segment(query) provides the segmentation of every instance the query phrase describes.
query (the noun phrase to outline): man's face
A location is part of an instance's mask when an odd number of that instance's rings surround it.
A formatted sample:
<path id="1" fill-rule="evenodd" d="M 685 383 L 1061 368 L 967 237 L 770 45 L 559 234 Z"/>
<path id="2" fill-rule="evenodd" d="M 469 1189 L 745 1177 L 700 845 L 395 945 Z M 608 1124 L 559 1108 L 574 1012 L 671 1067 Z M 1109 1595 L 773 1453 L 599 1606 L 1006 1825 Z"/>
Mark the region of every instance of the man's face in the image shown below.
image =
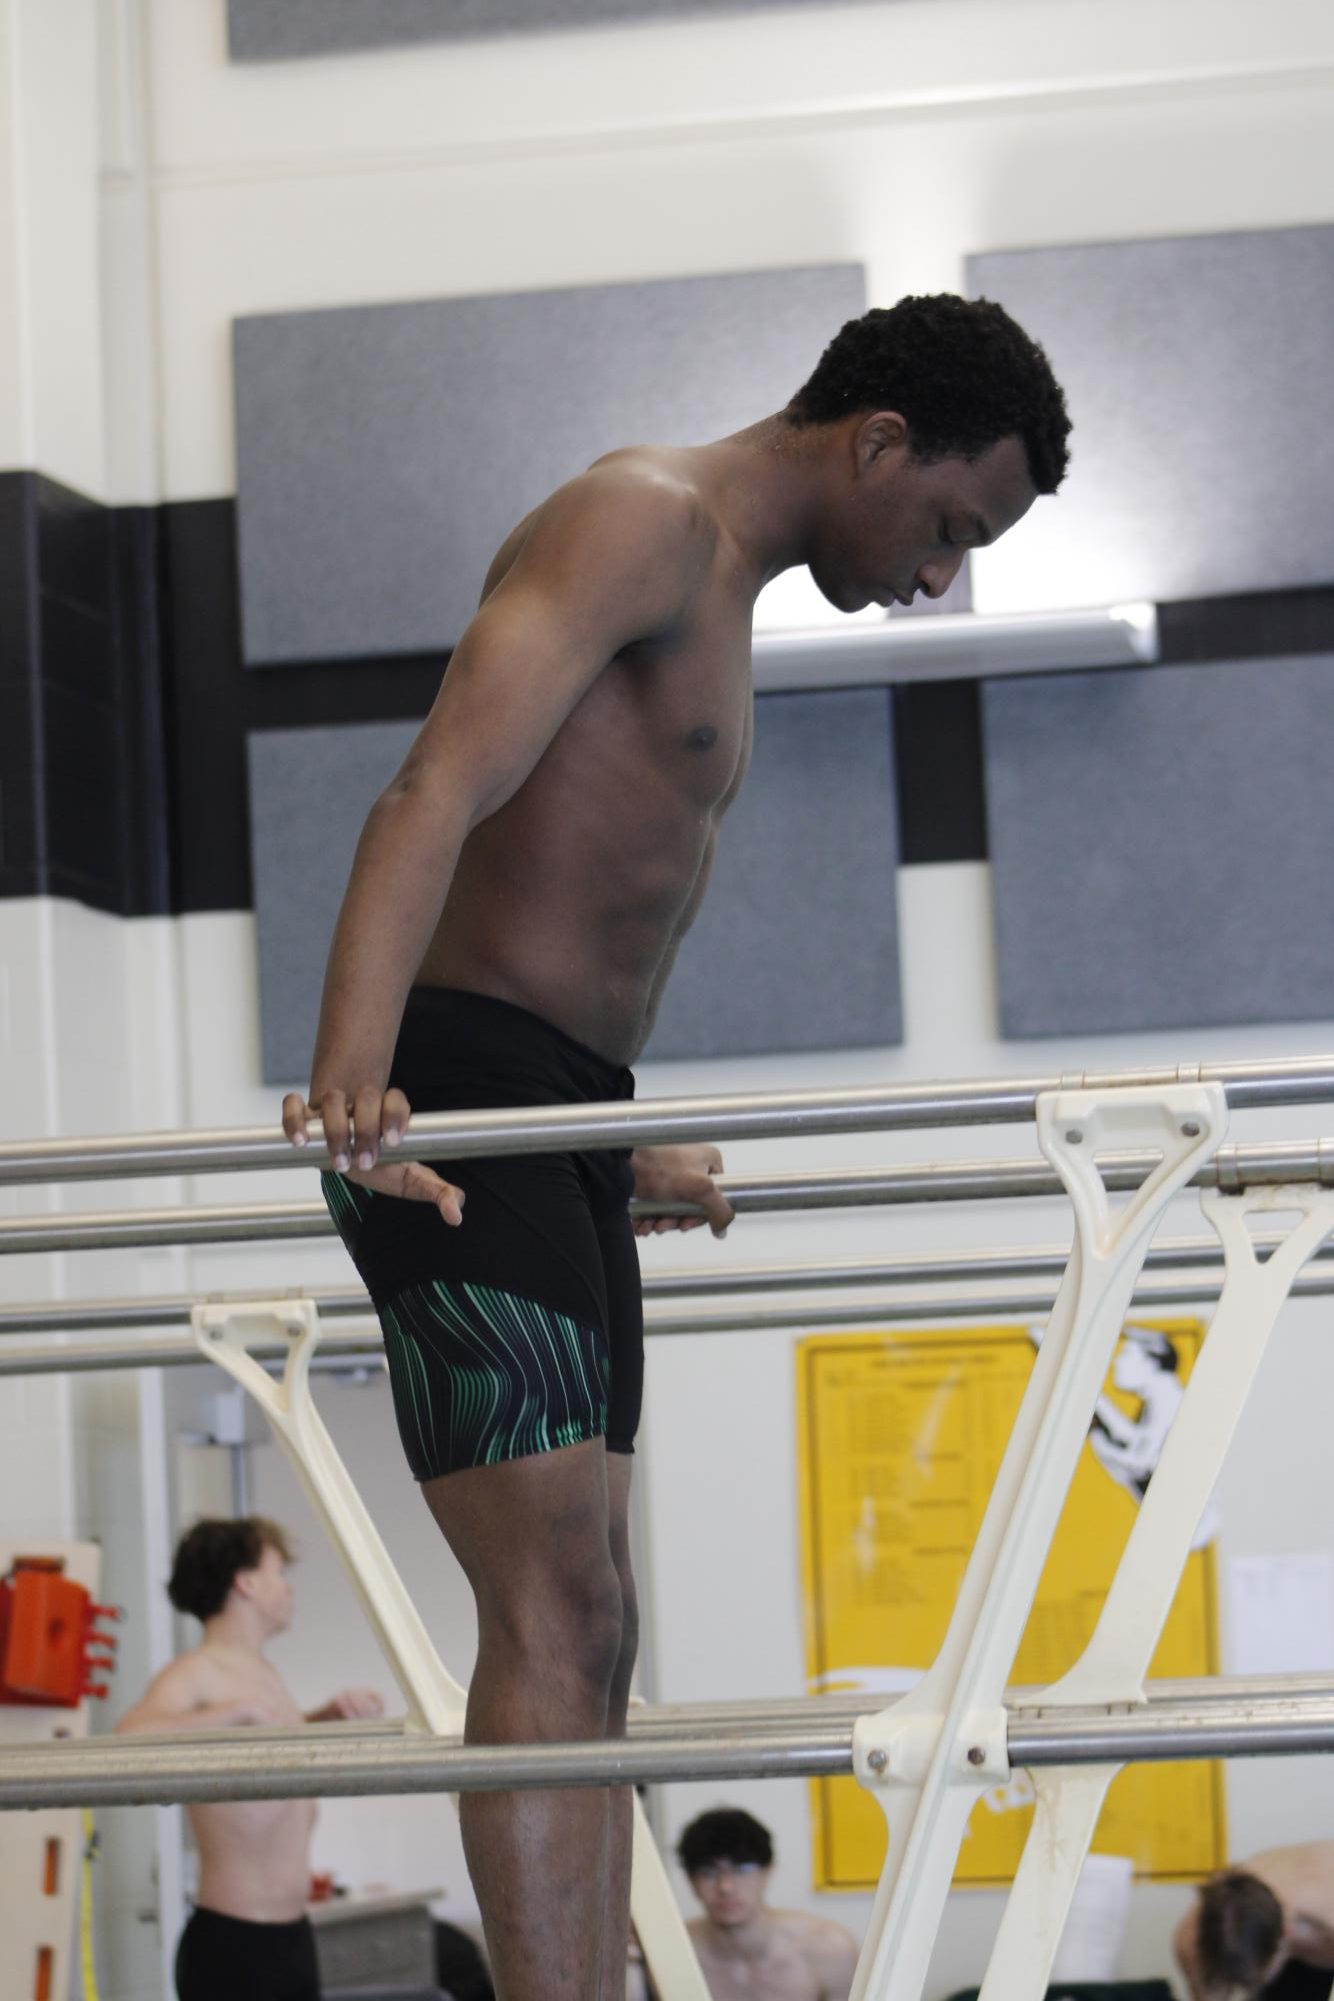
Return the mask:
<path id="1" fill-rule="evenodd" d="M 853 474 L 833 508 L 810 567 L 818 587 L 841 611 L 853 612 L 872 604 L 909 603 L 919 593 L 935 600 L 945 593 L 969 550 L 995 542 L 1025 515 L 1036 496 L 1021 439 L 1006 437 L 974 460 L 952 458 L 923 463 L 912 456 L 901 419 L 889 415 L 868 418 L 851 439 Z"/>
<path id="2" fill-rule="evenodd" d="M 710 1920 L 721 1929 L 732 1929 L 745 1924 L 755 1916 L 762 1906 L 771 1871 L 754 1861 L 737 1863 L 723 1859 L 702 1865 L 690 1878 L 692 1887 Z"/>
<path id="3" fill-rule="evenodd" d="M 285 1631 L 290 1624 L 293 1606 L 293 1588 L 286 1564 L 280 1553 L 271 1545 L 265 1544 L 259 1563 L 253 1570 L 239 1574 L 238 1583 L 244 1580 L 248 1596 L 261 1615 L 270 1634 Z"/>

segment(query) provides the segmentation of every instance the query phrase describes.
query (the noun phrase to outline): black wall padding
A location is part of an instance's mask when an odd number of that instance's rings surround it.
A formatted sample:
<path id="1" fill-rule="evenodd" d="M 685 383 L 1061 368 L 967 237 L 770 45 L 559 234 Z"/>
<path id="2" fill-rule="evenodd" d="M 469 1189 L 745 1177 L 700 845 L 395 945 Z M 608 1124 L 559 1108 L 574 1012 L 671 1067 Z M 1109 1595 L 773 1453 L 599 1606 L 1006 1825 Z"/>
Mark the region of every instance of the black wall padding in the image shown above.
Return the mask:
<path id="1" fill-rule="evenodd" d="M 511 527 L 557 486 L 610 450 L 635 442 L 694 443 L 725 435 L 782 406 L 806 378 L 837 327 L 866 307 L 863 269 L 841 265 L 263 316 L 234 323 L 243 651 L 251 665 L 442 651 L 456 642 L 475 608 L 491 558 Z"/>
<path id="2" fill-rule="evenodd" d="M 680 955 L 649 1054 L 684 1057 L 891 1044 L 901 1039 L 895 887 L 896 821 L 888 693 L 874 690 L 812 696 L 773 695 L 758 699 L 754 758 L 745 786 L 724 823 L 715 871 L 704 908 Z M 363 819 L 416 734 L 412 724 L 255 731 L 249 738 L 252 856 L 258 931 L 264 1076 L 269 1082 L 305 1084 L 329 940 Z"/>
<path id="3" fill-rule="evenodd" d="M 762 7 L 794 4 L 794 0 L 228 0 L 229 54 L 234 61 L 260 61 L 532 31 L 649 20 L 664 17 L 734 15 Z"/>
<path id="4" fill-rule="evenodd" d="M 984 748 L 1003 1034 L 1023 1037 L 1328 1019 L 1334 983 L 1334 935 L 1327 912 L 1334 833 L 1334 653 L 1318 656 L 991 681 L 983 690 Z"/>
<path id="5" fill-rule="evenodd" d="M 1329 366 L 1329 330 L 1334 321 L 1334 227 L 1323 226 L 979 255 L 966 263 L 968 289 L 1001 301 L 1047 349 L 1074 416 L 1072 470 L 1058 498 L 1040 502 L 1027 522 L 980 563 L 979 603 L 988 609 L 1102 604 L 1134 598 L 1164 600 L 1327 584 L 1334 580 L 1334 509 L 1327 444 L 1334 426 L 1334 373 Z"/>

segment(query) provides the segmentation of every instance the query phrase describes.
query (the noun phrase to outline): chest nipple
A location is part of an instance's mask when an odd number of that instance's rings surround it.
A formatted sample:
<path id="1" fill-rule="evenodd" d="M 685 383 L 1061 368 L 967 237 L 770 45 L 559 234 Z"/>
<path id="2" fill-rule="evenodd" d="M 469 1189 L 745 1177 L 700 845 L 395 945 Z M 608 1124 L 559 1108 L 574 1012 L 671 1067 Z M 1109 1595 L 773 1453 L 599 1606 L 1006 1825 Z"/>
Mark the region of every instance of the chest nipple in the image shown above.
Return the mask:
<path id="1" fill-rule="evenodd" d="M 718 729 L 712 726 L 700 726 L 689 731 L 686 741 L 688 750 L 699 752 L 706 752 L 716 744 L 718 737 Z"/>

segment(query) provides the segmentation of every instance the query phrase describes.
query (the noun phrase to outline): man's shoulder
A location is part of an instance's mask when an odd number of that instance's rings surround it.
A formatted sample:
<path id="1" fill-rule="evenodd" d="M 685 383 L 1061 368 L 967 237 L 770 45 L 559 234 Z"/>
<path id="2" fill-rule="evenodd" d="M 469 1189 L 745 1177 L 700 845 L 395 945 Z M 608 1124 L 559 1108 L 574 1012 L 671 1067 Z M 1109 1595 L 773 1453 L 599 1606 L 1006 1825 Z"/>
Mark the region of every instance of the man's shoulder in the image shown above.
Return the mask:
<path id="1" fill-rule="evenodd" d="M 846 1938 L 851 1936 L 846 1927 L 824 1914 L 794 1909 L 775 1910 L 772 1914 L 810 1937 Z"/>
<path id="2" fill-rule="evenodd" d="M 176 1656 L 161 1670 L 158 1678 L 161 1682 L 173 1684 L 195 1682 L 213 1671 L 211 1660 L 203 1647 L 199 1645 Z"/>
<path id="3" fill-rule="evenodd" d="M 855 1963 L 858 1951 L 857 1942 L 849 1931 L 835 1920 L 819 1914 L 801 1911 L 781 1911 L 773 1914 L 781 1920 L 788 1935 L 801 1945 L 812 1965 L 821 1970 Z"/>
<path id="4" fill-rule="evenodd" d="M 660 451 L 650 447 L 628 447 L 602 457 L 551 497 L 570 509 L 604 521 L 610 516 L 625 533 L 635 536 L 653 535 L 655 542 L 675 540 L 684 546 L 717 540 L 718 520 L 711 498 L 684 453 Z"/>

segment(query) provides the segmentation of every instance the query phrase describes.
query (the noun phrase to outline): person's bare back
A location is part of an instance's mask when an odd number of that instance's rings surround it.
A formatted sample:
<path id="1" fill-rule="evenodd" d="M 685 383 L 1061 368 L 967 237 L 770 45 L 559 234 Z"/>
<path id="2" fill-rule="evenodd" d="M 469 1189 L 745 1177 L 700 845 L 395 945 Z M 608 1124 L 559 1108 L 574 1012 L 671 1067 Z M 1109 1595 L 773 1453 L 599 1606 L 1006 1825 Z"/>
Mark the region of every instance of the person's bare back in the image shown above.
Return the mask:
<path id="1" fill-rule="evenodd" d="M 1334 1971 L 1334 1839 L 1278 1847 L 1250 1857 L 1243 1865 L 1246 1871 L 1268 1885 L 1279 1899 L 1293 1929 L 1292 1953 L 1306 1964 Z"/>
<path id="2" fill-rule="evenodd" d="M 1228 1992 L 1260 1994 L 1290 1963 L 1319 1972 L 1334 1972 L 1334 1839 L 1273 1848 L 1236 1863 L 1208 1881 L 1174 1933 L 1174 1950 L 1195 2001 L 1206 2001 Z"/>
<path id="3" fill-rule="evenodd" d="M 713 2001 L 846 2001 L 855 1971 L 857 1954 L 855 1943 L 844 1929 L 832 1921 L 806 1913 L 764 1908 L 741 1941 L 721 1932 L 707 1917 L 692 1920 L 688 1926 Z"/>

